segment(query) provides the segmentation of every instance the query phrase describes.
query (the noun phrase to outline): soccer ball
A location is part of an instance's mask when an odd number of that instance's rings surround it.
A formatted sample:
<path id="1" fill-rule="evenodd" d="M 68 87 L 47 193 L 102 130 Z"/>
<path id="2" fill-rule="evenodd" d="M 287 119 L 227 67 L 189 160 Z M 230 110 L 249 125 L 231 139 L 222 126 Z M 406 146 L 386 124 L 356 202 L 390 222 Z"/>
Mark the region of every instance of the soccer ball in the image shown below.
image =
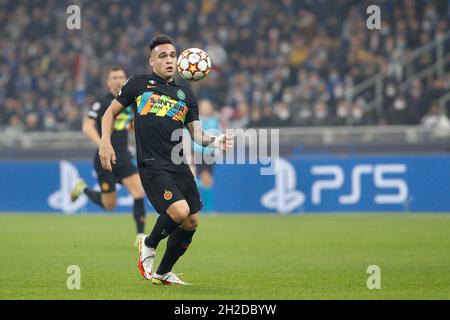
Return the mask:
<path id="1" fill-rule="evenodd" d="M 177 63 L 178 71 L 181 77 L 189 81 L 198 81 L 203 79 L 207 76 L 211 69 L 211 61 L 207 53 L 201 49 L 195 48 L 190 48 L 183 51 L 179 57 Z"/>

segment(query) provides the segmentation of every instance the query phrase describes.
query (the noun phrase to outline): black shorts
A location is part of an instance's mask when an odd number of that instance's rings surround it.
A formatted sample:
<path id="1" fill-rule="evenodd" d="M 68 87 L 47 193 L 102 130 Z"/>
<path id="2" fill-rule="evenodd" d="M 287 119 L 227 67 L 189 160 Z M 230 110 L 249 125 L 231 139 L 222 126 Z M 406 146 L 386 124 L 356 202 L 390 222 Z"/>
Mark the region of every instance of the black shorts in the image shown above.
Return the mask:
<path id="1" fill-rule="evenodd" d="M 154 208 L 159 214 L 164 213 L 171 204 L 180 200 L 186 200 L 190 209 L 190 215 L 199 212 L 203 206 L 197 186 L 189 166 L 184 164 L 167 166 L 161 166 L 153 165 L 139 165 L 139 172 L 143 187 L 149 200 Z"/>
<path id="2" fill-rule="evenodd" d="M 98 183 L 99 183 L 102 193 L 108 193 L 116 191 L 115 184 L 117 183 L 121 183 L 122 179 L 129 177 L 134 174 L 138 172 L 137 168 L 132 162 L 132 157 L 130 153 L 127 154 L 117 159 L 117 163 L 112 166 L 112 172 L 107 170 L 103 169 L 98 155 L 97 154 L 94 160 L 94 168 L 97 174 Z"/>

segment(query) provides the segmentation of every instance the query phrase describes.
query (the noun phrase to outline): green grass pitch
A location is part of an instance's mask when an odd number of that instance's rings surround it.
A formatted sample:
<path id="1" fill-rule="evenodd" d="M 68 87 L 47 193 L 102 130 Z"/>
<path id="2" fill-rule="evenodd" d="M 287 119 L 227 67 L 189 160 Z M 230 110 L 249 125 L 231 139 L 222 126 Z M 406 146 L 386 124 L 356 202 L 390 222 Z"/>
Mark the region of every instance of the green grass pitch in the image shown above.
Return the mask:
<path id="1" fill-rule="evenodd" d="M 243 215 L 203 216 L 200 227 L 188 252 L 177 264 L 174 271 L 183 274 L 183 279 L 194 284 L 186 287 L 156 286 L 142 280 L 137 268 L 137 250 L 132 246 L 134 239 L 134 226 L 130 215 L 18 215 L 0 214 L 0 299 L 450 299 L 450 215 L 405 214 L 299 215 L 286 216 L 272 215 Z M 378 265 L 381 269 L 381 290 L 369 290 L 366 285 L 368 265 Z M 66 272 L 69 265 L 78 265 L 81 269 L 81 290 L 67 290 L 66 283 L 69 276 Z M 153 213 L 148 219 L 148 230 L 157 217 Z M 158 249 L 159 260 L 165 247 L 165 240 Z"/>

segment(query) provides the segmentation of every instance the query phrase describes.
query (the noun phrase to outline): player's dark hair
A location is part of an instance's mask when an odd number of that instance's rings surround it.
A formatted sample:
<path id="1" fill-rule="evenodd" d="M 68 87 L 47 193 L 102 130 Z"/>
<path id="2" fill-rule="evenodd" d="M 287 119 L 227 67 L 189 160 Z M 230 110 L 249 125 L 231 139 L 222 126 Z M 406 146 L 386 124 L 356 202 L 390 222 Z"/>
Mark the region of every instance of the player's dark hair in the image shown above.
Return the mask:
<path id="1" fill-rule="evenodd" d="M 109 68 L 108 67 L 106 74 L 107 78 L 109 76 L 111 72 L 118 71 L 123 71 L 125 74 L 126 76 L 126 71 L 123 67 L 119 66 L 114 66 Z"/>
<path id="2" fill-rule="evenodd" d="M 175 46 L 174 42 L 172 38 L 166 35 L 159 35 L 157 36 L 156 36 L 151 40 L 149 45 L 150 53 L 152 52 L 154 48 L 160 45 L 167 44 L 171 44 L 174 46 Z"/>

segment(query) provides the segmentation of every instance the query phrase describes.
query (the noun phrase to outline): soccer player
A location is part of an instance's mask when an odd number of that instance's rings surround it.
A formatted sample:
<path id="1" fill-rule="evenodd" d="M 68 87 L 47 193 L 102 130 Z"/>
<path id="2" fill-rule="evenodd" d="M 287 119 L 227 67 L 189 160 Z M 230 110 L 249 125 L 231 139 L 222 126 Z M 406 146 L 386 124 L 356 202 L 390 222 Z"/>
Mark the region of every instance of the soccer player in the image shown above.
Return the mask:
<path id="1" fill-rule="evenodd" d="M 136 245 L 144 232 L 146 211 L 145 213 L 144 192 L 136 166 L 132 162 L 132 156 L 128 148 L 128 134 L 133 122 L 133 114 L 130 106 L 129 106 L 116 115 L 112 136 L 109 135 L 116 154 L 117 160 L 111 171 L 106 170 L 102 168 L 99 156 L 97 151 L 94 161 L 94 167 L 97 174 L 98 182 L 100 186 L 101 192 L 95 191 L 89 188 L 83 180 L 79 180 L 76 184 L 71 194 L 71 199 L 74 203 L 83 193 L 93 202 L 106 210 L 111 210 L 116 206 L 117 195 L 115 187 L 116 183 L 121 183 L 128 191 L 134 199 L 133 214 L 137 230 Z M 109 70 L 107 74 L 107 85 L 109 89 L 109 93 L 101 99 L 92 105 L 83 123 L 82 131 L 93 142 L 99 147 L 102 141 L 101 120 L 110 103 L 115 99 L 126 80 L 126 74 L 123 68 L 115 67 Z"/>
<path id="2" fill-rule="evenodd" d="M 184 162 L 177 164 L 182 154 L 182 144 L 183 126 L 187 128 L 194 141 L 204 146 L 213 146 L 222 150 L 229 150 L 233 145 L 233 137 L 223 134 L 218 137 L 210 135 L 202 129 L 199 121 L 197 100 L 190 88 L 175 79 L 177 55 L 173 40 L 169 36 L 161 35 L 152 39 L 149 45 L 150 52 L 149 63 L 153 73 L 146 75 L 136 75 L 130 78 L 123 87 L 118 97 L 113 101 L 104 115 L 102 123 L 102 140 L 99 153 L 103 168 L 110 170 L 118 160 L 110 138 L 114 123 L 114 118 L 127 106 L 131 105 L 134 113 L 138 168 L 142 183 L 147 196 L 159 215 L 151 233 L 139 242 L 139 269 L 144 279 L 151 279 L 153 284 L 188 284 L 176 276 L 172 271 L 174 264 L 188 249 L 199 223 L 199 212 L 202 206 L 198 190 L 189 166 Z M 153 266 L 157 246 L 165 237 L 169 237 L 164 255 L 158 269 L 154 273 Z"/>

